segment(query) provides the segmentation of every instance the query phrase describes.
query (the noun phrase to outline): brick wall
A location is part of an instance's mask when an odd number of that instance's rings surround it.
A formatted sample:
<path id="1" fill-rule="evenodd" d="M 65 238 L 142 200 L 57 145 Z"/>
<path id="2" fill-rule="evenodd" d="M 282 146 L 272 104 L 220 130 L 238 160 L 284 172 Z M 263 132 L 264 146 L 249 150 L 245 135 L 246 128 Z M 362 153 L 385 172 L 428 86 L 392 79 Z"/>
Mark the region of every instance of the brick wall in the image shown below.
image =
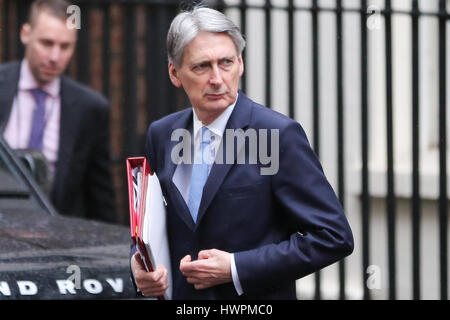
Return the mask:
<path id="1" fill-rule="evenodd" d="M 124 102 L 123 85 L 123 13 L 122 8 L 118 5 L 111 5 L 109 12 L 109 17 L 110 49 L 108 54 L 110 61 L 110 75 L 108 84 L 110 93 L 108 98 L 110 105 L 111 152 L 113 159 L 120 159 L 123 147 L 123 140 L 122 123 L 125 101 Z M 89 32 L 89 72 L 90 76 L 87 84 L 95 90 L 103 94 L 102 71 L 103 73 L 102 48 L 102 39 L 104 32 L 102 22 L 105 13 L 99 8 L 90 8 L 88 17 L 87 18 L 82 10 L 82 20 L 81 28 L 83 28 L 83 23 L 84 19 L 88 19 Z M 126 176 L 124 160 L 117 162 L 117 160 L 112 163 L 113 182 L 116 196 L 115 198 L 117 209 L 117 222 L 124 224 L 129 224 L 128 211 Z M 78 70 L 76 54 L 79 54 L 80 46 L 78 46 L 75 54 L 68 67 L 68 75 L 74 79 L 78 78 L 77 70 Z"/>
<path id="2" fill-rule="evenodd" d="M 125 163 L 121 156 L 124 148 L 123 143 L 123 114 L 127 108 L 127 103 L 124 96 L 124 62 L 124 32 L 123 28 L 124 18 L 123 8 L 119 5 L 111 5 L 109 13 L 110 50 L 109 55 L 110 62 L 109 97 L 111 108 L 111 150 L 113 158 L 123 160 L 113 164 L 112 167 L 118 212 L 117 221 L 127 225 L 129 221 L 128 212 L 128 200 Z M 146 112 L 147 114 L 145 84 L 145 11 L 143 7 L 138 7 L 136 11 L 137 40 L 137 86 L 136 90 L 137 98 L 137 121 L 135 129 L 139 135 L 144 135 L 148 127 Z M 102 93 L 102 38 L 105 30 L 102 30 L 103 11 L 95 8 L 90 11 L 89 22 L 89 38 L 90 45 L 89 49 L 90 69 L 90 85 L 96 90 Z"/>

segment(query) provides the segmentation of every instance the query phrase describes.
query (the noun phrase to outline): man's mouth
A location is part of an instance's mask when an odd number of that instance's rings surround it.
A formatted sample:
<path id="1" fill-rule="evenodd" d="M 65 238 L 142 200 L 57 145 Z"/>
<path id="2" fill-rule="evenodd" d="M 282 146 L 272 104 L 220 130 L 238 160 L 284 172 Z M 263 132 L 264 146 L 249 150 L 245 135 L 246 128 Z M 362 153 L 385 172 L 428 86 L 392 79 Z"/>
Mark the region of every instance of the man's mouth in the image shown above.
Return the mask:
<path id="1" fill-rule="evenodd" d="M 207 93 L 206 96 L 207 97 L 210 99 L 220 99 L 226 94 L 224 93 Z"/>
<path id="2" fill-rule="evenodd" d="M 56 67 L 44 66 L 43 66 L 41 70 L 45 73 L 48 74 L 54 75 L 58 74 L 58 69 Z"/>

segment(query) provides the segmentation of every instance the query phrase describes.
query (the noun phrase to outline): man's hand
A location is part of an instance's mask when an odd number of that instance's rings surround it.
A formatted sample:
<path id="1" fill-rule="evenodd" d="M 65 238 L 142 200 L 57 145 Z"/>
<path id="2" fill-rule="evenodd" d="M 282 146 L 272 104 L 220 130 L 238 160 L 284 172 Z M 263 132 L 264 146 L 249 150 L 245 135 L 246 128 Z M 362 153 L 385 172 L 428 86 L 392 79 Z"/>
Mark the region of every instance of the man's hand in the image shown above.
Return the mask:
<path id="1" fill-rule="evenodd" d="M 217 285 L 230 282 L 232 281 L 230 262 L 230 253 L 214 249 L 209 250 L 204 250 L 199 252 L 197 261 L 191 261 L 191 255 L 185 256 L 180 262 L 180 270 L 187 279 L 188 283 L 192 283 L 197 290 L 204 289 Z"/>
<path id="2" fill-rule="evenodd" d="M 164 265 L 159 265 L 154 272 L 147 272 L 140 257 L 138 253 L 135 253 L 132 258 L 131 263 L 131 269 L 136 283 L 141 292 L 145 296 L 160 296 L 164 294 L 168 287 L 168 271 Z"/>

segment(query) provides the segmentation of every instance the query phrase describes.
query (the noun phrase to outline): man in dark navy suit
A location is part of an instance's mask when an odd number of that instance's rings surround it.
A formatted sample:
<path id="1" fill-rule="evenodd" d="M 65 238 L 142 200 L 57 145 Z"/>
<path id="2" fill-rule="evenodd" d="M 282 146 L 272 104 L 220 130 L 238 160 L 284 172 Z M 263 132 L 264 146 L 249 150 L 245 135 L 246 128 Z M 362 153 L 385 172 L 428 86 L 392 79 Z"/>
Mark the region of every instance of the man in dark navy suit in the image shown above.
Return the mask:
<path id="1" fill-rule="evenodd" d="M 319 162 L 298 122 L 254 102 L 238 89 L 239 81 L 244 69 L 241 53 L 246 44 L 238 28 L 223 13 L 207 8 L 196 8 L 191 11 L 180 13 L 172 22 L 167 38 L 169 76 L 175 87 L 183 87 L 193 107 L 164 117 L 150 125 L 146 141 L 147 158 L 153 171 L 158 175 L 167 205 L 167 224 L 171 257 L 172 283 L 168 283 L 167 268 L 161 264 L 154 272 L 145 272 L 138 256 L 132 247 L 131 270 L 138 288 L 144 296 L 162 295 L 172 285 L 174 299 L 296 299 L 295 280 L 329 265 L 349 255 L 353 249 L 353 236 L 342 208 L 324 174 Z"/>
<path id="2" fill-rule="evenodd" d="M 110 168 L 109 129 L 109 105 L 106 99 L 89 88 L 62 75 L 73 55 L 76 46 L 77 30 L 67 25 L 69 3 L 63 0 L 37 0 L 32 3 L 28 21 L 22 27 L 20 35 L 25 48 L 25 58 L 19 62 L 11 62 L 0 65 L 0 132 L 13 149 L 37 149 L 43 153 L 49 164 L 51 183 L 50 197 L 57 210 L 62 214 L 112 222 L 116 221 L 114 198 Z"/>

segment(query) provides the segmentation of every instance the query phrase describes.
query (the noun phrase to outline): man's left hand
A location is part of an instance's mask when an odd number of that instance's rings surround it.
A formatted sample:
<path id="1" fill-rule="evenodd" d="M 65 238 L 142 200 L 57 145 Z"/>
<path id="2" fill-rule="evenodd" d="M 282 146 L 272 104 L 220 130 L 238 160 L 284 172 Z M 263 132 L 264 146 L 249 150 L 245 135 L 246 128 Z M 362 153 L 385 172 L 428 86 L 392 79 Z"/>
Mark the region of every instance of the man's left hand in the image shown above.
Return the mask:
<path id="1" fill-rule="evenodd" d="M 232 281 L 230 261 L 230 253 L 215 249 L 203 250 L 198 253 L 198 260 L 192 261 L 190 255 L 185 256 L 180 262 L 180 270 L 187 279 L 188 283 L 194 284 L 195 289 L 199 290 L 204 289 L 221 284 L 230 282 Z"/>

